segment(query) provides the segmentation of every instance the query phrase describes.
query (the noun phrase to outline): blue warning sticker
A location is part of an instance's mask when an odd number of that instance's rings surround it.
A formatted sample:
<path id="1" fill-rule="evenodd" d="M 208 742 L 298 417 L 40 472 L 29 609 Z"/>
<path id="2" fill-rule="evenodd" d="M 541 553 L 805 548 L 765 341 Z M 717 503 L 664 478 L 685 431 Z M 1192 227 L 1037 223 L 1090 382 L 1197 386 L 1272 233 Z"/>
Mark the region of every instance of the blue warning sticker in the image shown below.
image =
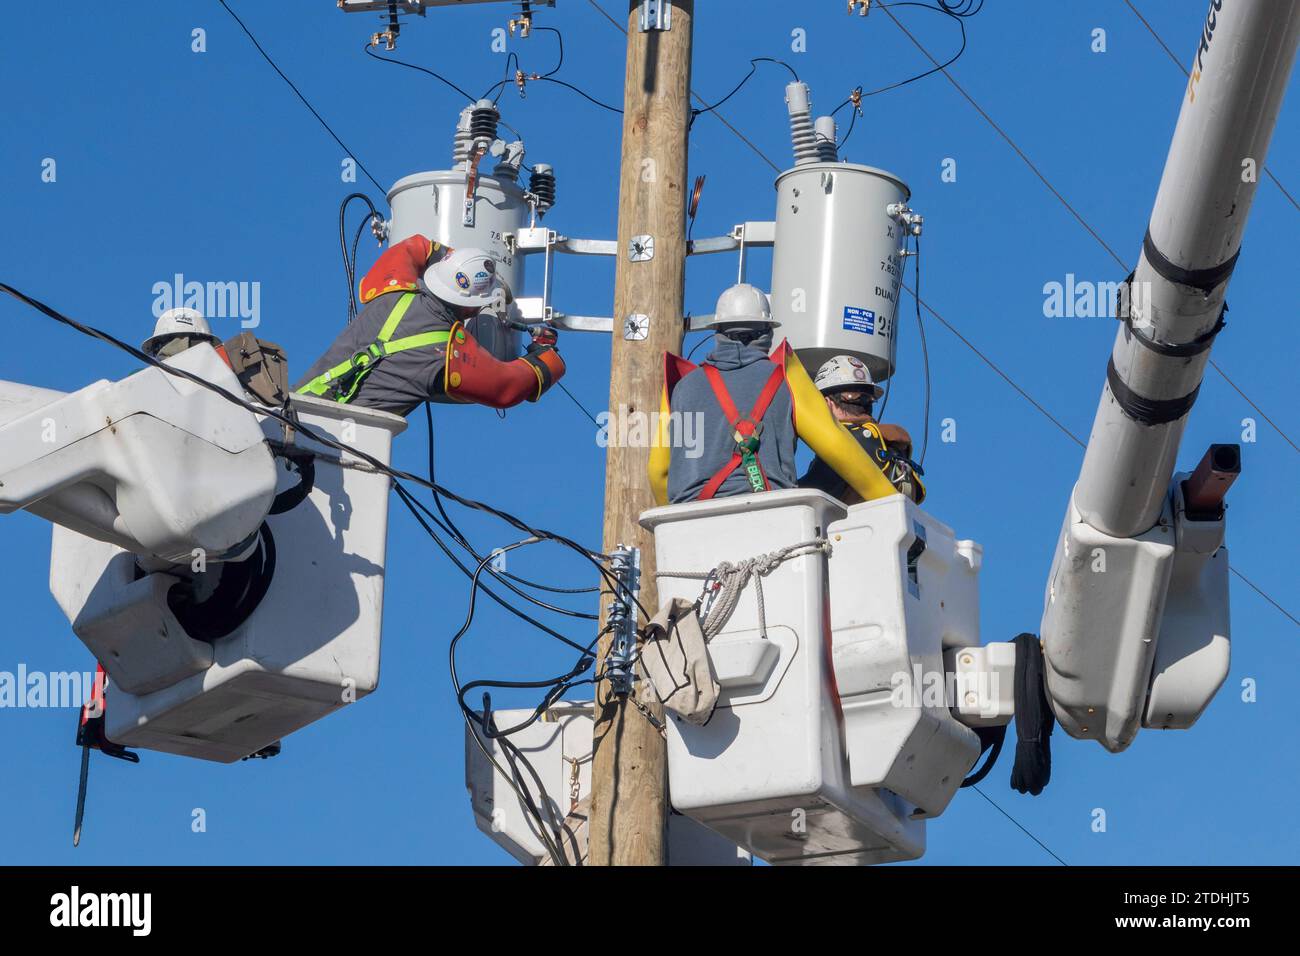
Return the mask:
<path id="1" fill-rule="evenodd" d="M 844 308 L 843 319 L 843 330 L 873 334 L 875 330 L 875 313 L 867 309 L 849 306 Z"/>

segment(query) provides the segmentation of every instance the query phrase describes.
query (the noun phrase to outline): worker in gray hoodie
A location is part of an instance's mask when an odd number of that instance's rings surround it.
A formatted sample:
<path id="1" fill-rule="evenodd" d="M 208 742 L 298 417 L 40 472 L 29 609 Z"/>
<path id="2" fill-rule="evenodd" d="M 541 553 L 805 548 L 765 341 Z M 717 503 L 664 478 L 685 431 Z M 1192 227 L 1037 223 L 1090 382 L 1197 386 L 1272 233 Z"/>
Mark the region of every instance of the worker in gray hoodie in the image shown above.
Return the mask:
<path id="1" fill-rule="evenodd" d="M 650 456 L 648 475 L 655 499 L 663 505 L 796 487 L 795 449 L 801 438 L 866 501 L 892 494 L 896 491 L 862 447 L 834 417 L 786 341 L 771 353 L 774 323 L 767 296 L 753 285 L 737 284 L 720 296 L 710 326 L 715 332 L 713 350 L 700 366 L 667 352 L 657 435 Z M 699 416 L 698 441 L 687 448 L 681 423 L 685 415 Z"/>

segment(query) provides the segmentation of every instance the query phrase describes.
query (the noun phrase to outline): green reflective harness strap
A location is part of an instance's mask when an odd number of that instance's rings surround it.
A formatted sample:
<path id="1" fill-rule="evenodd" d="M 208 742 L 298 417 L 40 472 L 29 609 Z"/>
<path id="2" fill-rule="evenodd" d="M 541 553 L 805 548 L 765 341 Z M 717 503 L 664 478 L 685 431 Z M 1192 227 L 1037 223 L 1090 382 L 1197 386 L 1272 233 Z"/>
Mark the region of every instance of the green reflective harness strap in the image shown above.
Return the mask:
<path id="1" fill-rule="evenodd" d="M 423 332 L 395 340 L 391 338 L 417 295 L 409 292 L 402 295 L 382 326 L 375 343 L 328 370 L 299 389 L 301 393 L 325 397 L 331 390 L 342 386 L 348 379 L 346 391 L 333 397 L 339 403 L 350 403 L 369 373 L 381 359 L 389 355 L 415 348 L 446 343 L 451 335 L 449 330 Z"/>
<path id="2" fill-rule="evenodd" d="M 378 334 L 378 342 L 387 343 L 393 334 L 415 298 L 415 293 L 404 293 L 390 313 Z"/>

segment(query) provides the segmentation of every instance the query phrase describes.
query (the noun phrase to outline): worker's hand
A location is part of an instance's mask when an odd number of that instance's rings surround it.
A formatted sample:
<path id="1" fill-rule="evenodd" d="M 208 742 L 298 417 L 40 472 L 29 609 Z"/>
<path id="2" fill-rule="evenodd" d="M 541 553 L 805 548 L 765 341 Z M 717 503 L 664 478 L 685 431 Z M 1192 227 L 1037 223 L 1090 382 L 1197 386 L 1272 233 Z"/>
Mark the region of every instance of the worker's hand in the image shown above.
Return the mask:
<path id="1" fill-rule="evenodd" d="M 542 324 L 533 326 L 529 330 L 532 340 L 532 344 L 528 351 L 530 352 L 539 347 L 553 347 L 557 344 L 558 338 L 557 330 L 552 326 Z"/>
<path id="2" fill-rule="evenodd" d="M 521 360 L 532 367 L 538 379 L 538 390 L 530 400 L 537 401 L 553 385 L 562 378 L 566 370 L 565 363 L 553 346 L 533 344 Z"/>

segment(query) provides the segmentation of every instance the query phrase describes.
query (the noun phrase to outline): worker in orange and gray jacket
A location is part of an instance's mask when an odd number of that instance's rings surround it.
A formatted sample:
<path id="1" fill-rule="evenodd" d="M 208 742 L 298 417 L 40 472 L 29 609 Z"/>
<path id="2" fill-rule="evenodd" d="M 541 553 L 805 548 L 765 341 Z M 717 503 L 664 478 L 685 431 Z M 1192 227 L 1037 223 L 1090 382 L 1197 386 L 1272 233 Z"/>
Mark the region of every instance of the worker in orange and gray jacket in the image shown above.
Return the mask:
<path id="1" fill-rule="evenodd" d="M 784 342 L 770 355 L 774 323 L 767 296 L 752 285 L 740 284 L 727 289 L 718 300 L 711 326 L 716 332 L 712 351 L 703 364 L 696 366 L 679 356 L 666 354 L 658 433 L 649 461 L 649 479 L 657 503 L 668 504 L 791 488 L 796 486 L 795 448 L 800 438 L 867 500 L 895 494 L 894 489 L 868 454 L 834 418 L 788 344 Z M 701 427 L 698 443 L 684 441 L 685 416 L 695 416 Z"/>
<path id="2" fill-rule="evenodd" d="M 874 402 L 879 399 L 883 391 L 873 380 L 870 371 L 862 361 L 850 355 L 837 355 L 824 363 L 818 371 L 814 383 L 825 398 L 826 405 L 836 420 L 844 425 L 876 462 L 896 489 L 918 504 L 924 500 L 926 492 L 921 480 L 922 468 L 910 459 L 912 443 L 909 433 L 900 426 L 877 422 L 873 415 Z M 864 500 L 836 472 L 831 466 L 818 457 L 799 481 L 800 487 L 822 490 L 849 505 Z"/>
<path id="3" fill-rule="evenodd" d="M 505 317 L 514 300 L 510 288 L 497 273 L 495 259 L 479 248 L 450 249 L 417 234 L 387 250 L 359 285 L 364 308 L 314 364 L 295 388 L 295 392 L 406 415 L 426 401 L 476 403 L 499 409 L 538 399 L 566 372 L 551 328 L 540 327 L 533 332 L 533 342 L 521 358 L 510 354 L 514 339 Z"/>

